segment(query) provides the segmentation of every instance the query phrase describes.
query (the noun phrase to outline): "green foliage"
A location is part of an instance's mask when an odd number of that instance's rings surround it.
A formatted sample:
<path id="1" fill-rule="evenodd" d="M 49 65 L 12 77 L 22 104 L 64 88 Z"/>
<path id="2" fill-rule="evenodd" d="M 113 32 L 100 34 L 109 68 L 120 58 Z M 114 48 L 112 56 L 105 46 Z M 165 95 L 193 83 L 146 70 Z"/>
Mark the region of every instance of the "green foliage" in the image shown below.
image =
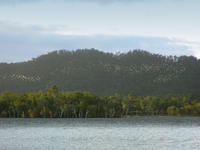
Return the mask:
<path id="1" fill-rule="evenodd" d="M 45 55 L 43 55 L 30 61 L 21 63 L 12 63 L 10 64 L 0 63 L 0 93 L 7 90 L 15 92 L 23 92 L 44 90 L 52 85 L 59 85 L 60 90 L 75 91 L 73 90 L 86 91 L 97 94 L 99 96 L 108 96 L 117 93 L 123 96 L 130 94 L 135 96 L 160 95 L 165 95 L 169 93 L 180 94 L 192 94 L 199 95 L 200 91 L 200 61 L 194 57 L 190 56 L 183 56 L 179 57 L 171 56 L 163 56 L 140 50 L 136 50 L 126 53 L 118 54 L 106 53 L 93 49 L 81 49 L 74 51 L 67 51 L 63 50 L 59 51 L 55 51 Z M 50 90 L 55 90 L 55 95 L 57 90 L 55 86 Z M 158 104 L 158 107 L 163 104 Z"/>
<path id="2" fill-rule="evenodd" d="M 72 118 L 103 117 L 107 118 L 118 117 L 124 117 L 136 115 L 158 115 L 181 116 L 200 116 L 200 97 L 191 95 L 184 96 L 180 95 L 153 96 L 134 97 L 130 94 L 124 97 L 117 93 L 113 96 L 100 97 L 90 93 L 86 92 L 72 91 L 74 92 L 59 92 L 57 86 L 53 86 L 44 92 L 40 91 L 36 92 L 19 94 L 11 92 L 5 92 L 0 94 L 0 117 L 11 117 L 22 118 L 26 117 L 31 118 L 37 117 L 46 118 Z"/>

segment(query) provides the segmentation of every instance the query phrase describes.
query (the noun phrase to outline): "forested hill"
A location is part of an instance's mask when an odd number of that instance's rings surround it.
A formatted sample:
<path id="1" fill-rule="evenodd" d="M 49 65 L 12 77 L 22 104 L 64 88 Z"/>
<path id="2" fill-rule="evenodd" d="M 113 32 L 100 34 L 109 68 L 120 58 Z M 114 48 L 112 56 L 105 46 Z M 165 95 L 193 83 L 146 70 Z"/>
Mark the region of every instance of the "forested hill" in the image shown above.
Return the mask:
<path id="1" fill-rule="evenodd" d="M 0 93 L 7 90 L 17 92 L 21 92 L 45 90 L 52 85 L 57 85 L 60 90 L 74 91 L 74 90 L 91 92 L 100 95 L 112 95 L 115 93 L 119 93 L 122 95 L 126 95 L 129 93 L 136 96 L 153 95 L 165 95 L 170 93 L 181 94 L 200 94 L 200 60 L 192 56 L 188 57 L 186 56 L 176 57 L 168 56 L 168 57 L 150 53 L 145 51 L 136 50 L 123 54 L 118 54 L 106 53 L 93 49 L 83 49 L 85 50 L 67 51 L 63 50 L 59 51 L 55 51 L 31 60 L 27 62 L 7 64 L 2 62 L 0 65 Z"/>

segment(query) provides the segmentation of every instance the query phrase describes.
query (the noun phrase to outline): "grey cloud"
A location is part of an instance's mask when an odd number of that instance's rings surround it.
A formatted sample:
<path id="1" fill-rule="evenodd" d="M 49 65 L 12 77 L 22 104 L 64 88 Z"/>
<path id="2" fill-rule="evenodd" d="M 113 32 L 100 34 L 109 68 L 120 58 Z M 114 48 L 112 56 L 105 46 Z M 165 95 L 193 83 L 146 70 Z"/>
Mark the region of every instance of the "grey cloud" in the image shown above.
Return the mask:
<path id="1" fill-rule="evenodd" d="M 103 4 L 119 3 L 120 3 L 141 2 L 147 2 L 158 1 L 158 0 L 57 0 L 59 1 L 51 0 L 1 0 L 0 3 L 2 5 L 12 5 L 25 4 L 30 3 L 45 2 L 68 2 L 72 3 L 70 2 L 76 2 L 74 3 L 79 2 L 83 3 L 86 2 L 96 3 Z M 159 1 L 163 1 L 164 0 L 160 0 Z"/>
<path id="2" fill-rule="evenodd" d="M 40 2 L 44 0 L 1 0 L 0 3 L 0 5 L 14 5 L 28 3 L 36 2 Z"/>
<path id="3" fill-rule="evenodd" d="M 17 22 L 5 21 L 0 21 L 0 32 L 3 33 L 21 34 L 31 34 L 48 33 L 52 33 L 58 30 L 64 30 L 62 29 L 66 30 L 66 29 L 70 30 L 72 29 L 67 26 L 61 26 L 63 25 L 57 26 L 51 25 L 51 26 L 49 25 L 45 26 L 33 24 L 31 25 L 25 25 Z"/>
<path id="4" fill-rule="evenodd" d="M 189 47 L 183 43 L 178 42 L 178 45 L 176 40 L 172 40 L 167 38 L 155 37 L 130 36 L 117 36 L 105 35 L 83 36 L 65 36 L 54 34 L 50 34 L 58 29 L 67 28 L 66 26 L 53 26 L 45 27 L 37 25 L 25 25 L 18 23 L 14 22 L 10 22 L 0 21 L 0 62 L 15 62 L 28 60 L 32 58 L 56 49 L 65 49 L 72 50 L 82 48 L 98 48 L 96 49 L 112 52 L 126 52 L 133 49 L 142 49 L 150 51 L 154 53 L 159 53 L 165 55 L 193 55 L 192 51 L 189 51 Z M 48 31 L 45 33 L 43 32 Z"/>
<path id="5" fill-rule="evenodd" d="M 98 35 L 92 36 L 65 36 L 49 34 L 23 34 L 1 33 L 0 31 L 0 53 L 4 55 L 0 55 L 0 62 L 16 62 L 28 60 L 32 58 L 48 52 L 54 50 L 64 49 L 73 50 L 80 48 L 97 48 L 97 49 L 109 52 L 126 52 L 130 50 L 137 49 L 142 49 L 147 50 L 151 52 L 166 55 L 192 55 L 193 53 L 189 51 L 187 46 L 179 44 L 176 44 L 176 41 L 171 40 L 167 38 L 154 37 L 124 36 Z"/>
<path id="6" fill-rule="evenodd" d="M 132 3 L 147 3 L 156 2 L 154 3 L 163 2 L 167 2 L 165 1 L 170 2 L 168 1 L 172 2 L 176 2 L 174 1 L 182 3 L 185 1 L 190 1 L 192 0 L 0 0 L 0 5 L 5 6 L 5 5 L 14 6 L 22 4 L 26 4 L 42 2 L 60 3 L 64 2 L 67 3 L 83 3 L 87 2 L 92 3 L 97 3 L 101 5 L 107 5 L 115 3 L 127 4 Z M 198 0 L 193 0 L 193 1 L 197 1 L 198 3 Z"/>

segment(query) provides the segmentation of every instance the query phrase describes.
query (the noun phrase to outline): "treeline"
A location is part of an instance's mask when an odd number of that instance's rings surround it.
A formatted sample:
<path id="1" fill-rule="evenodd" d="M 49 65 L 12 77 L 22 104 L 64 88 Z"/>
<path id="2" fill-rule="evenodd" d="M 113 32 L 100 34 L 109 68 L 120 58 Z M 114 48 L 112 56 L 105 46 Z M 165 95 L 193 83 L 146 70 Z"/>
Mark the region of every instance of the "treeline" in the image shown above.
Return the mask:
<path id="1" fill-rule="evenodd" d="M 9 91 L 20 93 L 39 91 L 43 91 L 52 85 L 56 85 L 63 91 L 87 91 L 95 94 L 99 96 L 104 96 L 113 95 L 118 92 L 122 96 L 127 96 L 129 93 L 135 96 L 162 95 L 167 95 L 168 93 L 179 94 L 189 94 L 200 95 L 200 60 L 192 56 L 182 56 L 178 57 L 174 56 L 165 56 L 154 54 L 141 50 L 135 50 L 124 53 L 120 53 L 116 54 L 112 53 L 107 53 L 94 49 L 78 49 L 80 50 L 70 51 L 65 50 L 55 51 L 38 57 L 26 62 L 6 64 L 7 63 L 0 63 L 0 92 Z"/>
<path id="2" fill-rule="evenodd" d="M 103 117 L 107 118 L 114 117 L 124 117 L 136 115 L 158 115 L 181 116 L 200 116 L 200 97 L 190 95 L 186 96 L 174 95 L 160 96 L 156 96 L 134 97 L 130 95 L 122 97 L 118 94 L 111 96 L 100 97 L 90 93 L 86 92 L 80 92 L 76 91 L 72 92 L 58 92 L 57 86 L 53 86 L 45 91 L 47 92 L 40 91 L 32 93 L 26 93 L 22 94 L 10 92 L 5 92 L 0 94 L 0 117 L 29 118 L 39 117 L 44 118 L 78 118 L 99 117 Z"/>

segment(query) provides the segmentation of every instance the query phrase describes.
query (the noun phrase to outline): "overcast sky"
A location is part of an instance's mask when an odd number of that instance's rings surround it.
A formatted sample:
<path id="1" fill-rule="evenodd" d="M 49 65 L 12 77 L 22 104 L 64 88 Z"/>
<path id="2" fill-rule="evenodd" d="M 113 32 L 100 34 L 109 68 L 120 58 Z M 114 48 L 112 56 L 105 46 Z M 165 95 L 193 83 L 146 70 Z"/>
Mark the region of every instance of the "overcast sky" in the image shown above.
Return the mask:
<path id="1" fill-rule="evenodd" d="M 0 0 L 0 62 L 14 62 L 25 61 L 54 50 L 65 49 L 72 50 L 80 48 L 94 48 L 111 52 L 126 52 L 133 49 L 143 49 L 155 53 L 166 55 L 192 55 L 200 58 L 200 1 L 198 0 Z"/>

